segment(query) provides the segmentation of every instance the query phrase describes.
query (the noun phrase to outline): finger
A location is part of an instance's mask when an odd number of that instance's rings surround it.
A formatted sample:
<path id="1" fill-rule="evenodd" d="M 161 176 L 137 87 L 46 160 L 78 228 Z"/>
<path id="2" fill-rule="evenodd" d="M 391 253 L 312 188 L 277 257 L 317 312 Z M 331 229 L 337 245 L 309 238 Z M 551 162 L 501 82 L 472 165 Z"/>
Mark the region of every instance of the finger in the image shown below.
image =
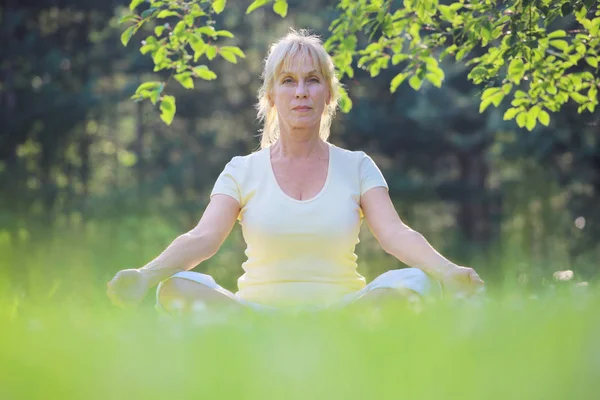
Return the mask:
<path id="1" fill-rule="evenodd" d="M 471 282 L 477 284 L 484 284 L 484 282 L 474 270 L 473 270 L 470 275 Z"/>

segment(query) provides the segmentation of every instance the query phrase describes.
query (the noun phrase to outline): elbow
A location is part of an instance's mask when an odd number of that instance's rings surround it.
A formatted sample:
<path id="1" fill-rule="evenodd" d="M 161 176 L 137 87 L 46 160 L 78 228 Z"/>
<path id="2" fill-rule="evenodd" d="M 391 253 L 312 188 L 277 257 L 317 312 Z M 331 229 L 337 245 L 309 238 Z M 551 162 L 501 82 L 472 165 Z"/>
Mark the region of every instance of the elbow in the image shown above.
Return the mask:
<path id="1" fill-rule="evenodd" d="M 203 261 L 212 257 L 218 252 L 221 244 L 217 238 L 213 235 L 189 232 L 179 237 L 185 247 L 191 249 L 195 253 L 199 255 L 200 261 Z"/>

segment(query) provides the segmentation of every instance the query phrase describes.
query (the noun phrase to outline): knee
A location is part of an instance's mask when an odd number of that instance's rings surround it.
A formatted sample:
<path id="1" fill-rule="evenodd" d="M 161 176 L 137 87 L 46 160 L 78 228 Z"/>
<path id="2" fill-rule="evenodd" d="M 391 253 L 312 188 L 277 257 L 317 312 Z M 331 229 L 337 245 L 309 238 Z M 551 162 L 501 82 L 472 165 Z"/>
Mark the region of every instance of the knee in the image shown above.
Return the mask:
<path id="1" fill-rule="evenodd" d="M 157 308 L 165 310 L 170 313 L 189 312 L 203 311 L 208 308 L 217 308 L 234 307 L 238 306 L 232 294 L 219 286 L 216 283 L 212 277 L 208 275 L 197 273 L 192 273 L 185 275 L 181 273 L 175 275 L 160 284 L 157 290 Z"/>
<path id="2" fill-rule="evenodd" d="M 187 272 L 178 273 L 159 284 L 156 295 L 157 299 L 157 305 L 165 309 L 170 312 L 185 310 L 192 308 L 204 291 L 210 291 L 216 284 L 212 277 L 208 275 L 186 271 Z"/>
<path id="3" fill-rule="evenodd" d="M 416 268 L 406 268 L 404 269 L 391 270 L 383 274 L 386 276 L 386 280 L 390 288 L 401 290 L 405 290 L 407 289 L 415 292 L 422 296 L 438 294 L 439 283 L 432 278 L 420 269 Z"/>
<path id="4" fill-rule="evenodd" d="M 190 289 L 189 287 L 192 282 L 186 280 L 182 278 L 172 277 L 162 282 L 157 289 L 157 302 L 161 307 L 170 312 L 189 308 L 189 295 Z"/>
<path id="5" fill-rule="evenodd" d="M 388 275 L 390 278 L 397 279 L 429 279 L 429 276 L 419 268 L 405 268 L 401 269 L 396 269 L 387 271 L 384 275 Z"/>

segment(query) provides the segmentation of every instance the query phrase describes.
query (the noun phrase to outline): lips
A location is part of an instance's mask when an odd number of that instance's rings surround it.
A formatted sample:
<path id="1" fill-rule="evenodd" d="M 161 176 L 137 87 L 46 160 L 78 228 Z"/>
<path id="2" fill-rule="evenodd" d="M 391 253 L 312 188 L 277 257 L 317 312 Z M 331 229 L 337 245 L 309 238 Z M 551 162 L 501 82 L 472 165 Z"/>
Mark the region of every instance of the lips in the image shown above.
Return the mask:
<path id="1" fill-rule="evenodd" d="M 296 106 L 298 107 L 294 107 L 293 110 L 300 111 L 307 111 L 312 109 L 311 107 L 307 106 Z"/>

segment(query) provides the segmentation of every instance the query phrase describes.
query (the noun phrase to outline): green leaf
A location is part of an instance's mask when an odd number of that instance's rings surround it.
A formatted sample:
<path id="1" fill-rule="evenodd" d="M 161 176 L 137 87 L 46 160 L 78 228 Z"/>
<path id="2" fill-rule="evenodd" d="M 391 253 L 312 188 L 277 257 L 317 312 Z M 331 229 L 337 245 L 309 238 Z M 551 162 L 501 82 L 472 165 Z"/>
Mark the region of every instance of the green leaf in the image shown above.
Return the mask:
<path id="1" fill-rule="evenodd" d="M 164 84 L 160 83 L 162 84 L 157 88 L 150 92 L 150 99 L 153 105 L 155 105 L 157 102 L 164 88 Z"/>
<path id="2" fill-rule="evenodd" d="M 339 102 L 340 110 L 345 113 L 348 113 L 352 108 L 353 104 L 345 88 L 341 87 L 340 90 L 340 97 Z"/>
<path id="3" fill-rule="evenodd" d="M 231 52 L 226 50 L 227 49 L 220 48 L 218 53 L 226 60 L 230 62 L 230 63 L 237 64 L 237 59 L 235 55 Z"/>
<path id="4" fill-rule="evenodd" d="M 398 73 L 392 80 L 390 84 L 390 89 L 391 93 L 394 93 L 407 77 L 409 75 L 406 73 Z"/>
<path id="5" fill-rule="evenodd" d="M 127 46 L 128 43 L 132 37 L 134 33 L 135 25 L 128 27 L 121 35 L 121 41 L 123 45 L 123 46 Z"/>
<path id="6" fill-rule="evenodd" d="M 519 108 L 509 108 L 504 114 L 503 119 L 505 120 L 509 120 L 514 119 L 518 112 L 519 114 L 520 110 Z"/>
<path id="7" fill-rule="evenodd" d="M 138 18 L 138 16 L 134 14 L 130 14 L 124 16 L 119 19 L 119 24 L 121 24 L 129 22 L 133 22 L 137 20 Z"/>
<path id="8" fill-rule="evenodd" d="M 502 90 L 505 95 L 509 94 L 511 91 L 513 87 L 513 84 L 509 83 L 502 85 Z"/>
<path id="9" fill-rule="evenodd" d="M 234 38 L 234 36 L 230 31 L 224 30 L 219 30 L 214 33 L 214 35 L 219 36 L 230 38 Z"/>
<path id="10" fill-rule="evenodd" d="M 200 78 L 204 80 L 213 80 L 217 78 L 217 75 L 206 66 L 202 65 L 197 67 L 193 68 L 193 73 Z"/>
<path id="11" fill-rule="evenodd" d="M 495 87 L 486 89 L 482 94 L 481 99 L 482 100 L 484 100 L 489 98 L 500 91 L 502 89 Z"/>
<path id="12" fill-rule="evenodd" d="M 129 6 L 130 11 L 134 11 L 137 7 L 145 1 L 146 0 L 132 0 Z"/>
<path id="13" fill-rule="evenodd" d="M 522 111 L 522 112 L 519 113 L 516 118 L 517 125 L 521 128 L 525 127 L 525 126 L 527 123 L 527 112 Z"/>
<path id="14" fill-rule="evenodd" d="M 206 12 L 196 3 L 197 4 L 192 4 L 189 10 L 189 14 L 195 18 L 198 18 L 206 15 Z"/>
<path id="15" fill-rule="evenodd" d="M 483 113 L 492 102 L 491 99 L 484 99 L 486 100 L 482 100 L 480 104 L 479 113 Z"/>
<path id="16" fill-rule="evenodd" d="M 155 27 L 154 32 L 157 37 L 161 36 L 165 28 L 165 26 L 161 25 Z"/>
<path id="17" fill-rule="evenodd" d="M 569 95 L 573 100 L 580 104 L 583 104 L 589 101 L 589 99 L 585 96 L 577 92 L 570 92 Z"/>
<path id="18" fill-rule="evenodd" d="M 196 34 L 204 34 L 208 36 L 215 37 L 216 30 L 211 26 L 204 26 L 197 29 L 195 30 Z"/>
<path id="19" fill-rule="evenodd" d="M 551 40 L 549 43 L 549 44 L 558 49 L 563 51 L 564 52 L 568 50 L 568 42 L 564 40 Z"/>
<path id="20" fill-rule="evenodd" d="M 537 120 L 529 117 L 530 116 L 527 116 L 526 127 L 529 131 L 531 131 L 535 128 Z"/>
<path id="21" fill-rule="evenodd" d="M 157 8 L 150 8 L 142 12 L 141 17 L 145 19 L 146 18 L 153 14 L 156 10 L 157 12 Z"/>
<path id="22" fill-rule="evenodd" d="M 438 8 L 444 20 L 449 21 L 447 22 L 452 22 L 452 21 L 456 15 L 456 11 L 455 13 L 449 6 L 445 5 L 439 5 Z"/>
<path id="23" fill-rule="evenodd" d="M 186 26 L 185 21 L 182 20 L 178 22 L 173 30 L 173 35 L 178 36 L 179 36 L 186 30 Z"/>
<path id="24" fill-rule="evenodd" d="M 498 107 L 504 98 L 505 95 L 504 92 L 500 91 L 499 92 L 492 96 L 490 99 L 494 106 Z"/>
<path id="25" fill-rule="evenodd" d="M 241 58 L 245 58 L 246 57 L 244 52 L 238 47 L 234 46 L 223 46 L 219 49 L 229 52 L 230 52 Z"/>
<path id="26" fill-rule="evenodd" d="M 215 58 L 217 54 L 217 50 L 214 46 L 208 45 L 207 45 L 205 49 L 207 57 L 209 60 L 213 60 Z"/>
<path id="27" fill-rule="evenodd" d="M 598 59 L 594 57 L 586 57 L 585 59 L 588 64 L 592 67 L 594 68 L 598 68 Z"/>
<path id="28" fill-rule="evenodd" d="M 440 78 L 440 76 L 434 73 L 430 72 L 425 75 L 425 78 L 435 86 L 435 87 L 440 88 L 441 88 L 443 80 L 443 78 Z"/>
<path id="29" fill-rule="evenodd" d="M 480 32 L 481 36 L 485 41 L 484 47 L 485 46 L 492 36 L 492 27 L 489 21 L 485 19 L 484 23 L 482 23 Z"/>
<path id="30" fill-rule="evenodd" d="M 353 78 L 354 76 L 354 72 L 353 68 L 349 65 L 347 65 L 344 70 L 344 71 L 349 78 Z"/>
<path id="31" fill-rule="evenodd" d="M 190 75 L 192 74 L 189 72 L 185 72 L 178 74 L 174 75 L 174 77 L 184 88 L 188 89 L 192 89 L 194 88 L 194 84 L 193 80 Z"/>
<path id="32" fill-rule="evenodd" d="M 523 61 L 519 58 L 514 58 L 509 65 L 508 69 L 508 73 L 511 79 L 515 81 L 515 82 L 519 82 L 522 78 L 525 72 L 525 67 Z"/>
<path id="33" fill-rule="evenodd" d="M 465 46 L 467 45 L 463 45 L 458 52 L 457 52 L 455 57 L 456 61 L 461 61 L 468 53 L 471 49 L 472 48 Z"/>
<path id="34" fill-rule="evenodd" d="M 422 84 L 422 79 L 417 76 L 418 75 L 413 75 L 409 80 L 409 85 L 415 90 L 419 90 Z"/>
<path id="35" fill-rule="evenodd" d="M 176 110 L 176 105 L 174 97 L 169 95 L 165 95 L 162 99 L 160 106 L 161 114 L 161 118 L 168 126 L 172 123 Z"/>
<path id="36" fill-rule="evenodd" d="M 248 14 L 257 9 L 264 6 L 269 3 L 270 3 L 271 0 L 255 0 L 249 5 L 246 11 L 246 14 Z"/>
<path id="37" fill-rule="evenodd" d="M 538 116 L 538 118 L 539 122 L 545 126 L 548 126 L 550 121 L 550 117 L 549 115 L 546 111 L 542 110 L 541 110 Z"/>
<path id="38" fill-rule="evenodd" d="M 538 117 L 541 111 L 542 111 L 540 107 L 538 105 L 534 105 L 528 112 L 528 121 L 533 120 L 535 121 Z"/>
<path id="39" fill-rule="evenodd" d="M 161 19 L 163 19 L 172 16 L 178 16 L 180 15 L 176 12 L 171 10 L 163 10 L 159 12 L 156 18 Z"/>
<path id="40" fill-rule="evenodd" d="M 399 53 L 392 55 L 392 63 L 393 65 L 397 65 L 398 63 L 407 59 L 408 59 L 409 56 L 405 54 Z"/>
<path id="41" fill-rule="evenodd" d="M 161 86 L 163 82 L 157 81 L 152 81 L 150 82 L 145 82 L 139 85 L 137 89 L 136 90 L 136 94 L 141 93 L 139 92 L 153 90 Z"/>
<path id="42" fill-rule="evenodd" d="M 214 0 L 212 4 L 212 7 L 215 12 L 215 13 L 220 14 L 224 9 L 226 4 L 226 0 Z"/>
<path id="43" fill-rule="evenodd" d="M 190 40 L 190 45 L 192 49 L 193 51 L 194 49 L 194 62 L 196 62 L 199 58 L 199 57 L 203 55 L 205 51 L 207 46 L 205 42 L 199 37 L 195 35 L 193 35 Z"/>
<path id="44" fill-rule="evenodd" d="M 487 78 L 488 74 L 488 69 L 480 65 L 477 65 L 468 75 L 468 79 L 472 79 L 475 84 L 478 84 L 482 82 Z"/>
<path id="45" fill-rule="evenodd" d="M 157 46 L 156 44 L 146 44 L 140 48 L 140 53 L 142 54 L 146 54 L 149 52 L 154 50 Z"/>
<path id="46" fill-rule="evenodd" d="M 568 36 L 564 30 L 556 30 L 547 35 L 548 39 L 560 38 Z"/>
<path id="47" fill-rule="evenodd" d="M 515 93 L 515 98 L 519 99 L 523 98 L 527 98 L 528 96 L 529 95 L 525 92 L 521 90 L 517 90 Z"/>
<path id="48" fill-rule="evenodd" d="M 288 9 L 288 5 L 286 0 L 276 0 L 273 6 L 273 11 L 279 15 L 283 18 L 287 15 Z"/>
<path id="49" fill-rule="evenodd" d="M 153 55 L 153 61 L 155 65 L 159 64 L 164 60 L 166 59 L 167 53 L 167 48 L 165 47 L 160 47 Z"/>
<path id="50" fill-rule="evenodd" d="M 195 18 L 192 14 L 189 13 L 184 16 L 184 21 L 186 25 L 187 26 L 191 28 L 194 24 Z"/>
<path id="51" fill-rule="evenodd" d="M 481 101 L 479 112 L 482 113 L 490 104 L 494 104 L 497 108 L 502 101 L 505 95 L 500 88 L 490 88 L 486 89 L 482 95 L 482 103 Z"/>

